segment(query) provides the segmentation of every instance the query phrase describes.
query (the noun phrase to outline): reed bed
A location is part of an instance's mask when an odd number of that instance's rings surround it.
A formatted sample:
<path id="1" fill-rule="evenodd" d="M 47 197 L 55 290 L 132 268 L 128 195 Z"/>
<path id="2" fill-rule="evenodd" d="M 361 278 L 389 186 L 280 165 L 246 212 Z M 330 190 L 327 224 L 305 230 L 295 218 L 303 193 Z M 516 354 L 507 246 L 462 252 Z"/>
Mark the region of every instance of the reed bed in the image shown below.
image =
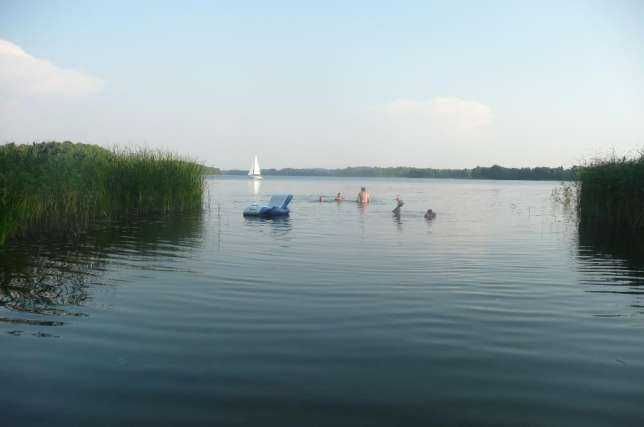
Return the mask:
<path id="1" fill-rule="evenodd" d="M 595 161 L 578 171 L 579 188 L 577 197 L 580 226 L 585 229 L 594 229 L 604 234 L 627 233 L 633 236 L 641 236 L 644 229 L 644 152 L 637 157 L 631 158 L 613 158 Z"/>
<path id="2" fill-rule="evenodd" d="M 78 233 L 95 219 L 159 213 L 179 212 L 202 208 L 204 178 L 202 165 L 171 153 L 147 149 L 126 149 L 108 150 L 97 146 L 84 144 L 48 142 L 28 145 L 7 144 L 0 147 L 0 246 L 9 239 L 44 232 L 71 234 Z"/>

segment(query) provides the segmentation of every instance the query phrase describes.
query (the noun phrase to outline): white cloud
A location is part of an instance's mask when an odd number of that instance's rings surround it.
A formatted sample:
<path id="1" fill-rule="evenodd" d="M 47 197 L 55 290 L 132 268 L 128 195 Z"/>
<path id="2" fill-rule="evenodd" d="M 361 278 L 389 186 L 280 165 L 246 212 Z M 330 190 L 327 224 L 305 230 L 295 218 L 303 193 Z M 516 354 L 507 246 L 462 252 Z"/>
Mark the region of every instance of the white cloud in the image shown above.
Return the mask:
<path id="1" fill-rule="evenodd" d="M 437 97 L 426 101 L 403 99 L 396 100 L 387 105 L 385 109 L 387 116 L 392 123 L 402 129 L 413 130 L 417 133 L 438 133 L 446 135 L 468 133 L 489 126 L 493 121 L 492 109 L 487 105 L 477 102 L 454 97 Z"/>
<path id="2" fill-rule="evenodd" d="M 99 92 L 104 84 L 101 79 L 75 70 L 61 68 L 45 60 L 33 57 L 18 46 L 6 40 L 0 39 L 0 94 L 18 96 L 49 95 L 80 96 Z"/>

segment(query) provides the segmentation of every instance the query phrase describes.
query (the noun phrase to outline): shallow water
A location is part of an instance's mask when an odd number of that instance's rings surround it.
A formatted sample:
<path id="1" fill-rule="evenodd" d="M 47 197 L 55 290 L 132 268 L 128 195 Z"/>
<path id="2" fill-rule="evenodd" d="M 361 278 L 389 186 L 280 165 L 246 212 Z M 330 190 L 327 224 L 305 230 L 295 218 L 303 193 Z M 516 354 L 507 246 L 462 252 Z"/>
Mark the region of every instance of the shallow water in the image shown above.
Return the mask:
<path id="1" fill-rule="evenodd" d="M 259 184 L 240 178 L 224 177 L 209 180 L 209 198 L 204 214 L 104 225 L 77 245 L 46 243 L 10 246 L 0 253 L 0 404 L 4 425 L 424 425 L 644 425 L 644 271 L 640 264 L 605 251 L 579 237 L 570 212 L 550 200 L 555 183 L 406 179 L 270 178 Z M 291 217 L 283 220 L 246 220 L 240 216 L 244 206 L 280 191 L 295 194 Z M 374 195 L 374 204 L 362 209 L 355 203 L 317 202 L 320 195 L 331 197 L 339 190 L 352 199 L 362 184 Z M 399 218 L 391 213 L 397 193 L 406 201 Z M 422 213 L 431 206 L 439 215 L 428 223 Z"/>

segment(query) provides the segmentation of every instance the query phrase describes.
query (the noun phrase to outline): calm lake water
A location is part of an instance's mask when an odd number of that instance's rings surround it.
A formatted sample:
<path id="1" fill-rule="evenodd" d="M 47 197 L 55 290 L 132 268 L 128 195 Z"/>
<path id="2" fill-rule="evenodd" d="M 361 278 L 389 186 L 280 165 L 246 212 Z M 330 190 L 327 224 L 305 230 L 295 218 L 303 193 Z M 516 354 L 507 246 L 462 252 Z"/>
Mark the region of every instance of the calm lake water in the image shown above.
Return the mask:
<path id="1" fill-rule="evenodd" d="M 0 412 L 3 425 L 209 425 L 344 426 L 443 425 L 625 426 L 644 425 L 644 269 L 636 262 L 611 253 L 579 237 L 570 213 L 549 197 L 557 183 L 403 179 L 269 178 L 257 185 L 244 178 L 224 177 L 209 180 L 209 200 L 204 214 L 104 226 L 77 245 L 47 244 L 13 245 L 0 252 Z M 272 221 L 243 219 L 240 212 L 251 202 L 285 191 L 295 195 L 290 219 Z M 376 200 L 364 209 L 353 203 L 318 203 L 318 197 L 342 191 L 351 199 L 364 184 Z M 406 201 L 400 217 L 391 215 L 396 193 Z M 427 222 L 422 213 L 431 206 L 439 217 Z"/>

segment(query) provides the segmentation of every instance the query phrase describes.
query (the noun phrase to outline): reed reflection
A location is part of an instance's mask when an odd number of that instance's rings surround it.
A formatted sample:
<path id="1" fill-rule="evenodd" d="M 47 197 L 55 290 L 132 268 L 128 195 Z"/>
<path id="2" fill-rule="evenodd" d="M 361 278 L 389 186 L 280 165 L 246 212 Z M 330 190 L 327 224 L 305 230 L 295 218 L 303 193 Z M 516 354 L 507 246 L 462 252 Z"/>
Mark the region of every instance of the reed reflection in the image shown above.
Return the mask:
<path id="1" fill-rule="evenodd" d="M 85 253 L 81 250 L 60 245 L 56 249 L 48 248 L 23 246 L 4 251 L 0 255 L 0 307 L 19 312 L 28 312 L 42 314 L 65 314 L 62 307 L 82 305 L 88 299 L 86 282 L 95 272 L 100 272 L 102 264 L 95 259 L 93 253 Z"/>
<path id="2" fill-rule="evenodd" d="M 633 303 L 626 307 L 626 313 L 630 313 L 634 309 L 640 314 L 644 314 L 644 256 L 644 243 L 635 236 L 602 232 L 603 231 L 579 225 L 577 255 L 578 268 L 584 278 L 583 283 L 594 287 L 587 292 L 610 294 L 633 295 Z M 621 316 L 625 313 L 617 313 Z"/>
<path id="3" fill-rule="evenodd" d="M 0 250 L 0 311 L 23 312 L 44 315 L 84 315 L 77 310 L 89 300 L 89 286 L 97 283 L 108 267 L 108 261 L 112 256 L 127 257 L 183 256 L 180 254 L 200 244 L 203 225 L 201 212 L 190 215 L 155 217 L 97 223 L 87 232 L 71 241 L 46 239 L 17 242 L 12 242 Z M 25 319 L 6 318 L 0 315 L 0 322 L 15 323 Z"/>
<path id="4" fill-rule="evenodd" d="M 578 245 L 579 253 L 585 255 L 591 254 L 597 257 L 619 260 L 631 270 L 640 273 L 644 272 L 644 242 L 640 236 L 635 236 L 625 233 L 610 233 L 580 224 L 578 228 Z"/>

